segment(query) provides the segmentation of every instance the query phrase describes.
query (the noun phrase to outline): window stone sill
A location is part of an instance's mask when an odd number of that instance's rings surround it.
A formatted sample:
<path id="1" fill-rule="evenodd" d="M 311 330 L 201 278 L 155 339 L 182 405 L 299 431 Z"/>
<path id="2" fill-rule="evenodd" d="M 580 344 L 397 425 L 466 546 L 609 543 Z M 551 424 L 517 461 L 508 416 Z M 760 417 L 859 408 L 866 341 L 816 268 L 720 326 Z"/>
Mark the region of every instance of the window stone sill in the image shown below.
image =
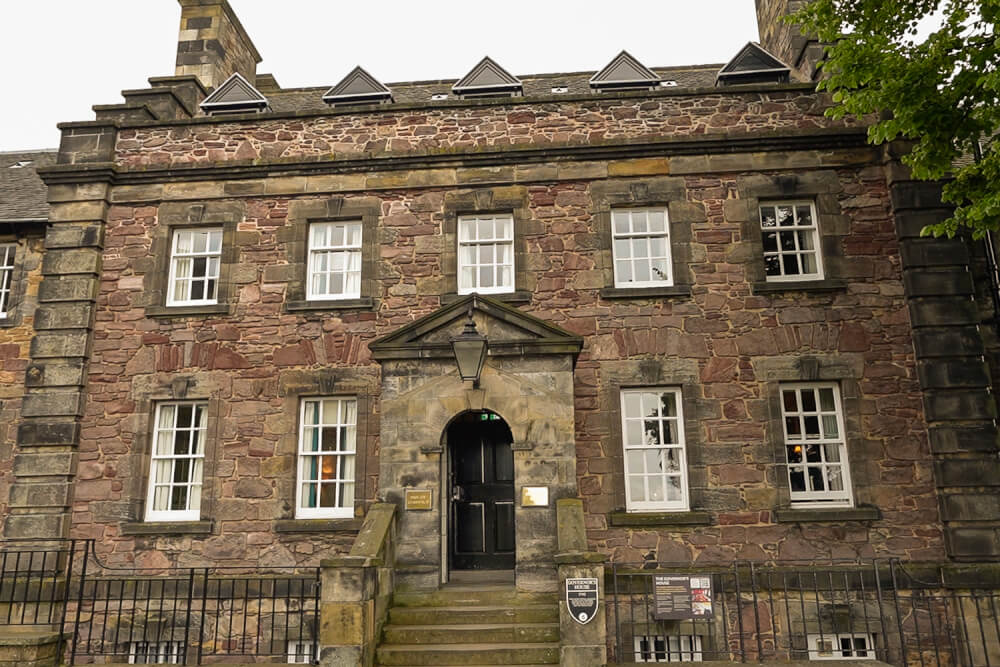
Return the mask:
<path id="1" fill-rule="evenodd" d="M 691 295 L 691 289 L 690 285 L 675 285 L 671 286 L 636 288 L 604 287 L 600 291 L 600 297 L 604 299 L 633 299 L 667 297 L 685 297 Z"/>
<path id="2" fill-rule="evenodd" d="M 881 519 L 881 514 L 878 508 L 873 506 L 862 506 L 860 507 L 823 508 L 778 508 L 773 511 L 775 521 L 779 523 L 807 523 L 853 521 L 873 521 Z"/>
<path id="3" fill-rule="evenodd" d="M 632 512 L 616 511 L 609 514 L 610 526 L 631 526 L 635 527 L 650 526 L 668 526 L 672 525 L 681 526 L 711 525 L 712 519 L 709 512 L 696 510 L 692 511 L 670 512 Z"/>
<path id="4" fill-rule="evenodd" d="M 16 326 L 20 323 L 18 318 L 7 316 L 3 316 L 5 317 L 0 317 L 0 329 L 8 328 L 12 328 Z"/>
<path id="5" fill-rule="evenodd" d="M 374 308 L 374 299 L 371 297 L 362 297 L 355 299 L 327 300 L 305 300 L 285 301 L 285 308 L 286 312 L 302 312 L 357 309 L 358 310 L 370 310 Z"/>
<path id="6" fill-rule="evenodd" d="M 845 280 L 833 278 L 828 278 L 820 280 L 798 281 L 753 282 L 750 289 L 754 295 L 787 292 L 794 291 L 823 292 L 839 291 L 845 289 L 847 284 Z"/>
<path id="7" fill-rule="evenodd" d="M 129 522 L 121 524 L 121 535 L 144 536 L 200 534 L 206 535 L 212 533 L 213 525 L 211 520 L 203 520 L 199 521 L 159 522 Z"/>
<path id="8" fill-rule="evenodd" d="M 497 294 L 487 294 L 481 295 L 506 303 L 531 303 L 531 292 L 524 290 L 517 291 Z M 441 306 L 453 303 L 470 295 L 466 294 L 460 295 L 456 293 L 449 293 L 441 295 Z"/>
<path id="9" fill-rule="evenodd" d="M 284 519 L 275 521 L 275 532 L 280 533 L 325 533 L 343 531 L 359 531 L 364 519 L 356 518 L 344 518 L 342 519 Z"/>
<path id="10" fill-rule="evenodd" d="M 192 306 L 146 306 L 145 313 L 147 317 L 158 318 L 189 317 L 220 315 L 225 315 L 229 313 L 229 304 L 221 303 L 215 304 Z"/>

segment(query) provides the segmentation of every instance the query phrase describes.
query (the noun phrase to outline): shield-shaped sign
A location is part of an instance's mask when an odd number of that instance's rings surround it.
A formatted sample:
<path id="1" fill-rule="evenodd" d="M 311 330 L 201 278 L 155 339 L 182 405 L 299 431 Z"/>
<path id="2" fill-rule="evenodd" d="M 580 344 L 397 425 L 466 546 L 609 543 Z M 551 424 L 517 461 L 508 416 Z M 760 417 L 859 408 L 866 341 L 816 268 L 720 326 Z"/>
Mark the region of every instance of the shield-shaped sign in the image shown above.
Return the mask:
<path id="1" fill-rule="evenodd" d="M 592 578 L 567 578 L 565 582 L 567 610 L 572 618 L 580 624 L 585 624 L 592 620 L 598 611 L 598 578 Z"/>

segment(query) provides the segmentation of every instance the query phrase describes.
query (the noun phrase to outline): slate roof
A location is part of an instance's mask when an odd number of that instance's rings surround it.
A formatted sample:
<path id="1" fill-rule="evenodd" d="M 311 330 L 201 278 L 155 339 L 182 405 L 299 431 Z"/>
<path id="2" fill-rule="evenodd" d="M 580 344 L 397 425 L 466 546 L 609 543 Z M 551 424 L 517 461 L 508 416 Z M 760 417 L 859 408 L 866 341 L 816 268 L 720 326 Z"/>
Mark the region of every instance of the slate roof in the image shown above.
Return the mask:
<path id="1" fill-rule="evenodd" d="M 32 151 L 0 152 L 0 222 L 42 219 L 47 219 L 49 212 L 46 187 L 36 173 L 38 167 L 53 165 L 56 161 L 57 154 L 55 149 Z M 24 167 L 16 165 L 26 163 Z"/>
<path id="2" fill-rule="evenodd" d="M 590 84 L 590 79 L 595 75 L 595 71 L 528 75 L 519 77 L 523 85 L 523 95 L 527 98 L 552 95 L 552 87 L 567 87 L 566 95 L 596 95 Z M 274 113 L 321 111 L 328 109 L 322 98 L 323 94 L 329 90 L 329 86 L 310 88 L 286 89 L 268 94 L 269 107 Z M 394 103 L 430 103 L 432 95 L 447 95 L 450 100 L 460 99 L 451 91 L 458 79 L 423 81 L 384 84 L 392 91 Z M 723 63 L 693 66 L 650 68 L 665 81 L 677 81 L 677 88 L 711 88 L 715 86 L 716 76 Z"/>

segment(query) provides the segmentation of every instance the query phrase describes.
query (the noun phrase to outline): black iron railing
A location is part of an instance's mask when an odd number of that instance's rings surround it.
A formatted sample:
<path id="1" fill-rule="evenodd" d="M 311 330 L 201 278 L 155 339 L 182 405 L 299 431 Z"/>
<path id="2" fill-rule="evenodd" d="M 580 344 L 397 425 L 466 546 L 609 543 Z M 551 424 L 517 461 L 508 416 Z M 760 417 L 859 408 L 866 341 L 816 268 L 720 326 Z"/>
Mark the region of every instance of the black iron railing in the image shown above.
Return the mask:
<path id="1" fill-rule="evenodd" d="M 878 659 L 894 665 L 992 667 L 1000 664 L 1000 591 L 956 590 L 908 576 L 896 561 L 864 564 L 832 564 L 828 566 L 766 567 L 741 562 L 727 568 L 693 570 L 690 566 L 632 565 L 616 563 L 609 566 L 606 592 L 610 659 L 618 663 L 671 662 L 713 660 L 739 661 L 843 659 Z"/>
<path id="2" fill-rule="evenodd" d="M 105 567 L 97 560 L 91 539 L 60 542 L 5 542 L 0 548 L 0 625 L 44 625 L 64 627 L 71 639 L 65 650 L 69 664 L 87 662 L 201 664 L 205 662 L 318 662 L 320 568 L 177 568 L 125 570 Z"/>

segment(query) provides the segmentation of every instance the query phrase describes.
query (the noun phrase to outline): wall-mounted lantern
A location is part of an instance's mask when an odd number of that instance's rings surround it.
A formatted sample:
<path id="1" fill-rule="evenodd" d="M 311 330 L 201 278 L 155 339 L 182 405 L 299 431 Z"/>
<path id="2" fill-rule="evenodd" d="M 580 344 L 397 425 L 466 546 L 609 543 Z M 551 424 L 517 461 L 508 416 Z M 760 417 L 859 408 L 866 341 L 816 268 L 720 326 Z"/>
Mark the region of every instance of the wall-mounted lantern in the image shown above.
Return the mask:
<path id="1" fill-rule="evenodd" d="M 487 351 L 487 338 L 477 331 L 473 318 L 473 313 L 471 303 L 467 320 L 461 334 L 450 339 L 460 375 L 463 381 L 469 380 L 473 381 L 473 385 L 477 388 Z"/>

